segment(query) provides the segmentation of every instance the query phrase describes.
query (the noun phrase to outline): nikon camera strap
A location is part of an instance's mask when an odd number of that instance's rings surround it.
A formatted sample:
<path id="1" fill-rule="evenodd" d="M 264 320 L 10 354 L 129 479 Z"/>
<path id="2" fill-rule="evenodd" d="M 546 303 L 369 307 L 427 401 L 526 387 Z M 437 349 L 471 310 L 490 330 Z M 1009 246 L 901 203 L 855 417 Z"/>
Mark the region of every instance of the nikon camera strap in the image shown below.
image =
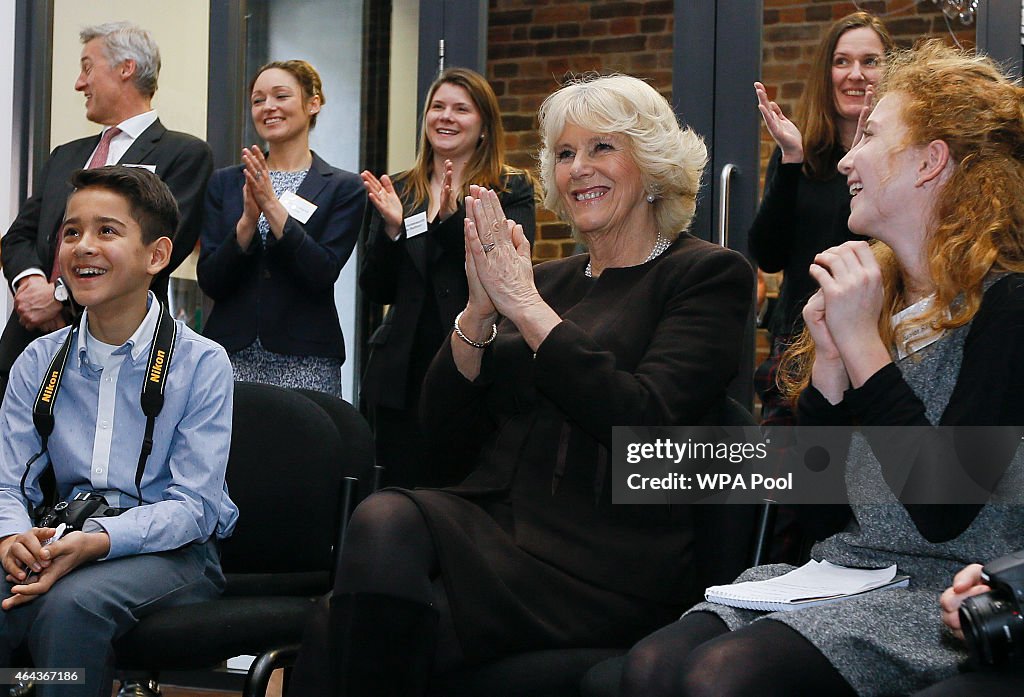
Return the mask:
<path id="1" fill-rule="evenodd" d="M 158 316 L 141 394 L 141 407 L 147 419 L 135 480 L 138 503 L 142 506 L 141 484 L 147 460 L 153 448 L 153 436 L 156 418 L 162 409 L 164 401 L 164 392 L 176 336 L 176 324 L 171 317 L 166 306 L 161 302 L 161 311 Z"/>
<path id="2" fill-rule="evenodd" d="M 155 421 L 163 407 L 166 378 L 170 368 L 177 328 L 166 306 L 161 301 L 141 393 L 141 406 L 147 420 L 135 478 L 138 503 L 142 505 L 141 484 L 147 460 L 152 450 Z M 21 481 L 22 496 L 27 500 L 25 484 L 32 464 L 47 451 L 48 439 L 55 427 L 54 407 L 76 333 L 80 328 L 77 321 L 68 333 L 64 342 L 53 358 L 39 388 L 33 407 L 33 423 L 41 438 L 41 449 L 27 461 Z M 57 502 L 56 480 L 51 463 L 41 475 L 41 484 L 51 490 L 51 506 Z"/>

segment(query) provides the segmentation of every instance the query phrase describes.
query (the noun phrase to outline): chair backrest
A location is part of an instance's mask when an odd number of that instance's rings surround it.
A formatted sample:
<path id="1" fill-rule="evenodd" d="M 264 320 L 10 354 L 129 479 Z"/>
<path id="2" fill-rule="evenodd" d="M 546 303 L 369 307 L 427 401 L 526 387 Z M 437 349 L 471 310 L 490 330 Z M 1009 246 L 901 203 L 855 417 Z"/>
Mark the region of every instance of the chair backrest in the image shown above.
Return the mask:
<path id="1" fill-rule="evenodd" d="M 319 405 L 333 421 L 340 435 L 345 452 L 342 474 L 359 479 L 362 496 L 372 493 L 371 481 L 373 481 L 375 452 L 374 437 L 367 421 L 353 405 L 341 399 L 326 393 L 308 389 L 294 390 Z"/>
<path id="2" fill-rule="evenodd" d="M 341 503 L 341 485 L 347 453 L 334 421 L 319 405 L 295 391 L 270 385 L 235 382 L 233 428 L 227 473 L 228 491 L 240 510 L 238 525 L 232 537 L 224 541 L 221 550 L 222 568 L 228 574 L 270 574 L 331 571 Z"/>

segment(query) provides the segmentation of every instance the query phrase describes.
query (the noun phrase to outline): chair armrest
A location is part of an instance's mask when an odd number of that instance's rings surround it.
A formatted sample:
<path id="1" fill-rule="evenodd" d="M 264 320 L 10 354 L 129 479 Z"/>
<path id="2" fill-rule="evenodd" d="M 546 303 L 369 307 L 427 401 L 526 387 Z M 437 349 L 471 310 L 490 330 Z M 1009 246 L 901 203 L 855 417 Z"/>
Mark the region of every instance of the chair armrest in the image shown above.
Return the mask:
<path id="1" fill-rule="evenodd" d="M 243 690 L 243 697 L 265 697 L 270 679 L 273 671 L 279 668 L 289 668 L 294 665 L 300 649 L 300 645 L 291 645 L 269 650 L 258 656 L 251 666 L 247 674 Z"/>
<path id="2" fill-rule="evenodd" d="M 351 516 L 358 502 L 358 489 L 359 479 L 347 476 L 342 480 L 341 503 L 338 512 L 340 519 L 338 523 L 338 535 L 332 551 L 332 570 L 330 576 L 330 583 L 333 587 L 334 579 L 334 573 L 337 568 L 337 561 L 343 545 Z"/>

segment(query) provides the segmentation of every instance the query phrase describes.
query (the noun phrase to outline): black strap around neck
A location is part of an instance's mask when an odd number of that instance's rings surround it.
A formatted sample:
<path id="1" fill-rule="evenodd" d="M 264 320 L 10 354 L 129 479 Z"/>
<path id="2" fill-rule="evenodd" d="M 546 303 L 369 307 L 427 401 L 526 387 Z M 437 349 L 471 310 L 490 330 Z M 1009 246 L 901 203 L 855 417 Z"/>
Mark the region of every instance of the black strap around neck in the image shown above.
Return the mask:
<path id="1" fill-rule="evenodd" d="M 141 485 L 146 463 L 153 447 L 153 436 L 156 418 L 162 409 L 164 401 L 164 390 L 172 356 L 177 328 L 166 307 L 162 304 L 153 338 L 140 400 L 142 409 L 147 419 L 135 480 L 138 502 L 142 505 Z"/>
<path id="2" fill-rule="evenodd" d="M 41 449 L 27 461 L 21 480 L 20 486 L 23 497 L 27 502 L 26 483 L 32 464 L 48 451 L 48 439 L 55 427 L 54 407 L 64 373 L 78 327 L 78 319 L 76 318 L 62 345 L 52 359 L 39 388 L 33 407 L 33 423 L 41 439 Z M 50 506 L 55 505 L 57 495 L 55 477 L 52 466 L 48 465 L 41 475 L 41 490 L 50 492 Z"/>
<path id="3" fill-rule="evenodd" d="M 164 390 L 173 352 L 177 328 L 166 306 L 161 303 L 151 346 L 140 399 L 142 409 L 147 419 L 135 480 L 138 503 L 142 505 L 141 484 L 147 461 L 153 447 L 153 436 L 156 418 L 162 409 L 164 401 Z M 25 485 L 32 464 L 47 451 L 48 439 L 55 427 L 54 407 L 76 334 L 80 328 L 76 320 L 60 348 L 53 358 L 37 393 L 33 408 L 33 423 L 41 438 L 41 449 L 26 464 L 21 481 L 22 496 L 27 500 Z M 57 491 L 52 464 L 48 464 L 47 468 L 41 473 L 42 483 L 50 486 L 51 496 L 50 506 L 56 503 Z"/>

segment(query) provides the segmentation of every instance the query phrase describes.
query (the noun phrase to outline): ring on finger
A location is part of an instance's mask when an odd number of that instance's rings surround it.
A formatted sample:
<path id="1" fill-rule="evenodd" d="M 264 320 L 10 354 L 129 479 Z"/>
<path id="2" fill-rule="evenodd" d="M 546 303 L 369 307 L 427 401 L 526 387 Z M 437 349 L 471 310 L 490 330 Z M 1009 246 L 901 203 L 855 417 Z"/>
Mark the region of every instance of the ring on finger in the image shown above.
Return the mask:
<path id="1" fill-rule="evenodd" d="M 496 246 L 496 242 L 489 242 L 491 243 L 484 244 L 482 245 L 484 253 L 488 253 L 492 251 L 493 251 Z"/>

